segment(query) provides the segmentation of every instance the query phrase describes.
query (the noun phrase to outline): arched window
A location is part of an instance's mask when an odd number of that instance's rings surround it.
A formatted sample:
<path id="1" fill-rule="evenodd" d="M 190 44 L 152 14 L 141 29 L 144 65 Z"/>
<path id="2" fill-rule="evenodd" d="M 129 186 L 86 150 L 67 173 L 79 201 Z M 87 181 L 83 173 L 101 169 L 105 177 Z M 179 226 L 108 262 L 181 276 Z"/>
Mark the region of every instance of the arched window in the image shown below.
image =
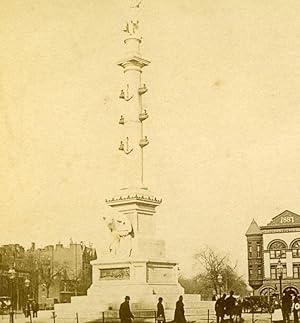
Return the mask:
<path id="1" fill-rule="evenodd" d="M 300 257 L 300 240 L 297 240 L 293 242 L 291 247 L 292 251 L 292 256 L 295 257 Z"/>
<path id="2" fill-rule="evenodd" d="M 276 291 L 274 287 L 270 286 L 264 288 L 260 291 L 260 295 L 263 296 L 267 296 L 269 297 L 276 293 Z"/>
<path id="3" fill-rule="evenodd" d="M 287 246 L 286 245 L 283 241 L 277 240 L 273 242 L 272 242 L 269 247 L 270 253 L 270 258 L 273 259 L 282 258 L 286 258 L 286 250 Z"/>

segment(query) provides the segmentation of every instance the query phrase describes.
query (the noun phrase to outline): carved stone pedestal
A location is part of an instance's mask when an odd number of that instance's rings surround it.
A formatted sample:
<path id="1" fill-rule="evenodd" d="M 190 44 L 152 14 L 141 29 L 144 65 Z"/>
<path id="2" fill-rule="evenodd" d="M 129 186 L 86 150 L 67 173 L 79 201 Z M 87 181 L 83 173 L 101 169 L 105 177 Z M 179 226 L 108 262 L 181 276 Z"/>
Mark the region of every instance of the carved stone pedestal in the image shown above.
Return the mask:
<path id="1" fill-rule="evenodd" d="M 172 299 L 183 293 L 183 288 L 178 284 L 177 264 L 165 261 L 143 260 L 144 259 L 136 260 L 129 260 L 131 261 L 104 263 L 93 264 L 93 285 L 88 291 L 88 296 L 105 295 L 105 301 L 110 309 L 118 309 L 126 294 L 130 296 L 133 304 L 141 309 L 155 309 L 156 303 L 159 296 L 166 298 L 172 295 Z"/>
<path id="2" fill-rule="evenodd" d="M 109 215 L 104 218 L 112 232 L 112 240 L 107 249 L 107 254 L 100 253 L 99 260 L 93 262 L 93 285 L 89 288 L 87 296 L 77 297 L 72 297 L 71 304 L 59 305 L 54 306 L 58 316 L 75 315 L 76 312 L 92 317 L 101 318 L 100 312 L 110 310 L 118 310 L 126 295 L 130 296 L 132 310 L 150 310 L 155 311 L 158 297 L 163 297 L 165 306 L 173 310 L 177 297 L 185 292 L 178 282 L 178 267 L 176 262 L 167 260 L 165 249 L 165 241 L 155 239 L 155 223 L 154 219 L 155 209 L 162 201 L 149 194 L 131 193 L 128 190 L 126 195 L 116 197 L 106 202 L 115 212 L 114 216 Z"/>
<path id="3" fill-rule="evenodd" d="M 155 311 L 157 302 L 160 296 L 164 298 L 165 306 L 172 309 L 172 314 L 174 305 L 179 295 L 183 294 L 183 289 L 178 282 L 178 268 L 176 263 L 160 260 L 148 260 L 142 259 L 131 259 L 119 261 L 111 261 L 95 262 L 93 265 L 93 283 L 89 290 L 87 296 L 72 297 L 71 304 L 57 304 L 55 307 L 58 319 L 72 317 L 77 313 L 92 320 L 101 318 L 102 311 L 114 310 L 118 310 L 126 295 L 129 295 L 131 299 L 131 307 L 133 311 L 144 310 L 150 310 Z"/>

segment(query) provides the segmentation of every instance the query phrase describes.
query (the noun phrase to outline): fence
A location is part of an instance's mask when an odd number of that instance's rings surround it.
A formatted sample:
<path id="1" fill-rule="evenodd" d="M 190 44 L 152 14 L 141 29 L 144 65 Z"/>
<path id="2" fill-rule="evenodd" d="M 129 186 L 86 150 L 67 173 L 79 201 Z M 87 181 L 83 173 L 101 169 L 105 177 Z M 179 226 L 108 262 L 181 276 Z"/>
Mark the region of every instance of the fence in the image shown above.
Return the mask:
<path id="1" fill-rule="evenodd" d="M 118 311 L 110 311 L 100 312 L 96 315 L 97 318 L 89 316 L 87 313 L 75 313 L 69 316 L 61 315 L 53 311 L 39 311 L 37 318 L 31 316 L 26 318 L 21 312 L 14 313 L 14 318 L 12 322 L 10 315 L 4 315 L 0 316 L 0 323 L 88 323 L 119 323 Z M 200 313 L 188 315 L 190 314 L 185 315 L 186 317 L 187 323 L 216 323 L 216 316 L 213 310 L 204 310 Z M 157 317 L 155 311 L 134 311 L 135 318 L 134 323 L 158 323 Z M 244 313 L 243 316 L 245 323 L 254 323 L 259 322 L 272 323 L 272 315 L 265 313 L 261 314 L 257 313 Z M 167 318 L 167 323 L 171 323 L 173 318 Z M 235 317 L 234 323 L 238 322 Z M 224 320 L 225 322 L 229 322 L 229 320 Z"/>

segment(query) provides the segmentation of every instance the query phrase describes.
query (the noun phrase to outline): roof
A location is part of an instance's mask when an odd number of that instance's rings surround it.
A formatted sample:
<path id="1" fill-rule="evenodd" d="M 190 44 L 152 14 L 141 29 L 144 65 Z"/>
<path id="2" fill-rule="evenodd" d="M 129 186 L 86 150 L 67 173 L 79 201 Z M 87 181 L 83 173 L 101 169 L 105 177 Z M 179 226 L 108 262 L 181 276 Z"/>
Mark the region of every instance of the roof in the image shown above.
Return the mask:
<path id="1" fill-rule="evenodd" d="M 288 226 L 300 224 L 300 215 L 299 215 L 288 210 L 283 211 L 283 212 L 272 218 L 271 222 L 266 225 L 268 226 Z"/>
<path id="2" fill-rule="evenodd" d="M 262 233 L 259 226 L 258 225 L 254 219 L 253 219 L 246 233 L 246 236 L 253 235 L 255 235 L 262 234 Z"/>

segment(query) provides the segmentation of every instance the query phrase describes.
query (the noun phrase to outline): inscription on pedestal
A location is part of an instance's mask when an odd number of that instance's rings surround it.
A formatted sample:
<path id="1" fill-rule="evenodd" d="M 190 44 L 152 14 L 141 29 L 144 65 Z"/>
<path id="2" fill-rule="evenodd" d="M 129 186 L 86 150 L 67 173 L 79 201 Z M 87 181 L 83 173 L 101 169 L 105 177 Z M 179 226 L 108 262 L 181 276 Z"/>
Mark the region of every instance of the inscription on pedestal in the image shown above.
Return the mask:
<path id="1" fill-rule="evenodd" d="M 130 278 L 130 269 L 129 267 L 126 267 L 122 268 L 112 268 L 100 269 L 100 280 L 129 280 Z"/>

